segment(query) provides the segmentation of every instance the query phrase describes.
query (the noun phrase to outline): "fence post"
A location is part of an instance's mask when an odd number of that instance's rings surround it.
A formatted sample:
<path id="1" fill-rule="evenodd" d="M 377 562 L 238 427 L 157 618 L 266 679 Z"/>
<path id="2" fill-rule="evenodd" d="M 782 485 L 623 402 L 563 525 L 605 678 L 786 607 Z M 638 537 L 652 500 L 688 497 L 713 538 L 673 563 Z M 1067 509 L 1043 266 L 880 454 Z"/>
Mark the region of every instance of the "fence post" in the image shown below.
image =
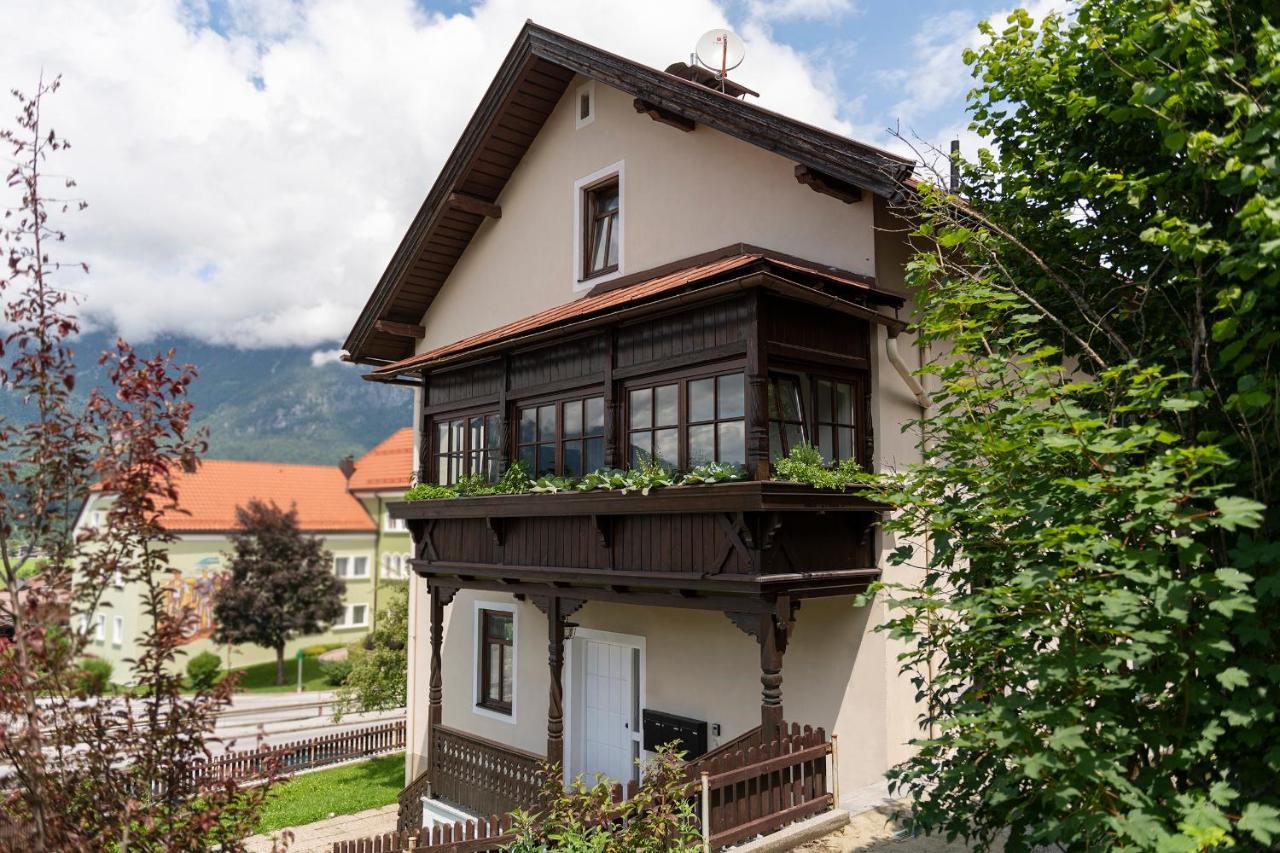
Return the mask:
<path id="1" fill-rule="evenodd" d="M 710 853 L 710 808 L 709 775 L 707 771 L 702 771 L 701 776 L 701 799 L 702 849 L 704 853 Z"/>
<path id="2" fill-rule="evenodd" d="M 838 745 L 838 735 L 834 733 L 830 737 L 831 747 L 831 760 L 832 765 L 831 784 L 833 796 L 833 808 L 837 809 L 840 808 L 839 790 L 839 768 Z"/>

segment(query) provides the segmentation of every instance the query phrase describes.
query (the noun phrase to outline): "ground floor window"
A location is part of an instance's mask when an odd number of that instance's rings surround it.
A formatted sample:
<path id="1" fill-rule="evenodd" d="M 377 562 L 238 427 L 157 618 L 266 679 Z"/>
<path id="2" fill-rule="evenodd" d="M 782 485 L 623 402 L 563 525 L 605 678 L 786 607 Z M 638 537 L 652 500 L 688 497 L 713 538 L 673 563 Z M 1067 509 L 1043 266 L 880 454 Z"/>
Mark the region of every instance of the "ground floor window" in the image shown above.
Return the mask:
<path id="1" fill-rule="evenodd" d="M 477 704 L 481 707 L 505 715 L 512 715 L 514 683 L 514 614 L 510 611 L 481 608 L 479 612 L 479 634 L 480 644 Z"/>

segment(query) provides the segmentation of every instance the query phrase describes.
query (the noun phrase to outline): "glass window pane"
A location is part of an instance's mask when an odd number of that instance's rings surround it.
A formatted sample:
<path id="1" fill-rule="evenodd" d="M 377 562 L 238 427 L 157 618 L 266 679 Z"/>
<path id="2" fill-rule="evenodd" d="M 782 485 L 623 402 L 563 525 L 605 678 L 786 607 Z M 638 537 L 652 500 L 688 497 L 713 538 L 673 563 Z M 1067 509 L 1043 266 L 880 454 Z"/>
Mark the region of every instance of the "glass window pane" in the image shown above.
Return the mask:
<path id="1" fill-rule="evenodd" d="M 852 386 L 845 383 L 836 383 L 837 403 L 837 423 L 853 425 L 853 403 Z"/>
<path id="2" fill-rule="evenodd" d="M 499 700 L 501 683 L 500 678 L 500 665 L 502 645 L 492 642 L 487 644 L 488 666 L 488 690 L 487 694 L 490 699 Z"/>
<path id="3" fill-rule="evenodd" d="M 536 472 L 536 447 L 531 445 L 520 448 L 519 458 L 524 461 L 529 472 Z"/>
<path id="4" fill-rule="evenodd" d="M 601 219 L 595 222 L 592 232 L 592 252 L 590 262 L 590 271 L 594 272 L 603 269 L 607 264 L 605 237 L 608 226 L 608 220 Z"/>
<path id="5" fill-rule="evenodd" d="M 768 417 L 771 419 L 780 419 L 781 417 L 777 397 L 778 392 L 777 383 L 773 382 L 769 382 L 767 395 L 768 399 Z"/>
<path id="6" fill-rule="evenodd" d="M 590 438 L 585 441 L 586 448 L 585 451 L 585 467 L 586 471 L 594 471 L 604 467 L 603 438 Z"/>
<path id="7" fill-rule="evenodd" d="M 502 661 L 501 672 L 501 698 L 504 703 L 511 703 L 513 692 L 513 660 L 508 648 L 503 648 L 501 660 Z"/>
<path id="8" fill-rule="evenodd" d="M 817 384 L 817 410 L 818 414 L 817 419 L 818 423 L 829 422 L 832 416 L 831 403 L 831 382 L 824 380 L 819 380 Z"/>
<path id="9" fill-rule="evenodd" d="M 562 410 L 563 418 L 563 437 L 568 438 L 578 438 L 582 433 L 583 421 L 582 416 L 583 410 L 581 401 L 571 401 L 563 404 Z"/>
<path id="10" fill-rule="evenodd" d="M 820 426 L 818 430 L 818 449 L 824 460 L 831 461 L 834 457 L 834 448 L 833 429 L 829 426 Z"/>
<path id="11" fill-rule="evenodd" d="M 781 438 L 781 434 L 777 423 L 771 423 L 770 426 L 769 436 L 770 448 L 769 452 L 771 461 L 775 461 L 784 455 L 782 448 Z"/>
<path id="12" fill-rule="evenodd" d="M 658 387 L 654 389 L 655 401 L 655 414 L 654 426 L 675 426 L 678 422 L 677 386 L 673 384 Z"/>
<path id="13" fill-rule="evenodd" d="M 718 424 L 720 449 L 718 461 L 728 464 L 745 465 L 745 434 L 743 421 L 731 421 Z"/>
<path id="14" fill-rule="evenodd" d="M 519 422 L 519 443 L 532 443 L 536 437 L 536 409 L 530 408 L 520 409 Z"/>
<path id="15" fill-rule="evenodd" d="M 800 411 L 801 407 L 798 382 L 794 379 L 789 377 L 783 377 L 778 379 L 776 383 L 781 397 L 779 404 L 780 419 L 786 420 L 797 421 L 801 419 Z"/>
<path id="16" fill-rule="evenodd" d="M 616 215 L 609 219 L 609 239 L 608 252 L 606 262 L 608 266 L 615 267 L 619 265 L 619 247 L 618 226 L 618 219 Z"/>
<path id="17" fill-rule="evenodd" d="M 581 477 L 585 472 L 583 468 L 582 447 L 582 441 L 570 441 L 563 444 L 562 474 L 567 477 Z"/>
<path id="18" fill-rule="evenodd" d="M 590 435 L 603 435 L 604 429 L 604 406 L 602 397 L 594 397 L 585 400 L 585 434 Z"/>
<path id="19" fill-rule="evenodd" d="M 544 475 L 554 474 L 555 470 L 555 446 L 551 444 L 538 445 L 538 459 L 537 472 L 539 476 Z"/>
<path id="20" fill-rule="evenodd" d="M 711 421 L 714 417 L 715 401 L 714 397 L 715 385 L 715 378 L 705 378 L 688 382 L 688 417 L 690 422 Z"/>
<path id="21" fill-rule="evenodd" d="M 665 467 L 672 468 L 678 465 L 678 432 L 675 428 L 655 431 L 654 436 L 654 453 L 656 460 Z"/>
<path id="22" fill-rule="evenodd" d="M 688 427 L 688 444 L 689 466 L 696 466 L 715 460 L 715 426 L 711 424 L 697 426 Z"/>
<path id="23" fill-rule="evenodd" d="M 480 417 L 470 418 L 469 431 L 469 445 L 472 450 L 483 448 L 485 446 L 484 433 L 484 419 Z"/>
<path id="24" fill-rule="evenodd" d="M 554 441 L 556 437 L 556 409 L 555 405 L 539 406 L 538 416 L 539 441 Z"/>
<path id="25" fill-rule="evenodd" d="M 718 418 L 738 418 L 744 416 L 744 380 L 741 373 L 718 377 Z"/>
<path id="26" fill-rule="evenodd" d="M 485 419 L 485 436 L 486 440 L 485 447 L 492 450 L 498 449 L 500 445 L 500 430 L 499 419 L 497 415 L 488 415 Z"/>
<path id="27" fill-rule="evenodd" d="M 437 452 L 443 454 L 447 452 L 449 448 L 449 428 L 447 422 L 441 422 L 437 424 Z"/>
<path id="28" fill-rule="evenodd" d="M 789 447 L 793 448 L 805 443 L 805 438 L 803 428 L 798 424 L 787 424 L 786 429 L 787 443 Z"/>
<path id="29" fill-rule="evenodd" d="M 440 484 L 448 484 L 448 458 L 447 454 L 439 454 L 437 457 L 437 482 Z"/>
<path id="30" fill-rule="evenodd" d="M 629 422 L 632 429 L 642 429 L 652 425 L 652 390 L 648 389 L 632 390 L 629 395 Z"/>
<path id="31" fill-rule="evenodd" d="M 599 214 L 618 209 L 619 193 L 617 183 L 594 190 L 595 200 L 595 212 Z"/>
<path id="32" fill-rule="evenodd" d="M 841 427 L 837 429 L 839 441 L 839 455 L 841 459 L 846 459 L 853 458 L 853 428 Z"/>
<path id="33" fill-rule="evenodd" d="M 652 451 L 652 433 L 648 431 L 631 432 L 629 458 L 631 467 L 638 467 L 640 463 L 648 458 Z"/>
<path id="34" fill-rule="evenodd" d="M 450 448 L 452 452 L 461 452 L 464 445 L 465 427 L 466 423 L 464 419 L 458 419 L 450 422 L 451 432 L 451 440 L 452 444 Z"/>

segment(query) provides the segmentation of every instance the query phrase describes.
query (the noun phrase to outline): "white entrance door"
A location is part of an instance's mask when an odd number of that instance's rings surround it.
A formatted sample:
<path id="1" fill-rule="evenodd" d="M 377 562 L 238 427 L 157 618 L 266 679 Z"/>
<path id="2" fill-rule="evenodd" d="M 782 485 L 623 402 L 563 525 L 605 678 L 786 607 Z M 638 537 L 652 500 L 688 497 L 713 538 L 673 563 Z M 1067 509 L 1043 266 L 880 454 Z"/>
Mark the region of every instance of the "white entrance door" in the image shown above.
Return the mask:
<path id="1" fill-rule="evenodd" d="M 639 778 L 635 762 L 640 754 L 640 682 L 642 641 L 633 643 L 624 638 L 596 639 L 589 636 L 573 640 L 573 699 L 570 723 L 571 735 L 570 776 L 581 774 L 587 783 L 593 782 L 597 774 L 622 783 Z"/>

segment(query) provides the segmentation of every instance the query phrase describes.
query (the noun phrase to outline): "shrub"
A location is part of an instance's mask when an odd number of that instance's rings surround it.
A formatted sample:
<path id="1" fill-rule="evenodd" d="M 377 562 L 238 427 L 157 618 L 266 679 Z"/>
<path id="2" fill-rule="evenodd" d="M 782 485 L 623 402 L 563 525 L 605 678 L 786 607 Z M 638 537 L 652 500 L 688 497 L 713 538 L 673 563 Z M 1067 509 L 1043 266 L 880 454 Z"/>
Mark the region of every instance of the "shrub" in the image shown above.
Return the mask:
<path id="1" fill-rule="evenodd" d="M 544 765 L 542 769 L 543 799 L 536 815 L 523 812 L 514 813 L 516 840 L 506 849 L 515 853 L 540 853 L 551 850 L 570 850 L 582 853 L 692 853 L 701 849 L 700 827 L 689 794 L 689 785 L 681 759 L 671 746 L 665 746 L 646 764 L 642 783 L 634 797 L 620 803 L 613 802 L 610 782 L 600 780 L 589 786 L 580 777 L 567 787 L 563 786 L 559 765 Z"/>
<path id="2" fill-rule="evenodd" d="M 347 680 L 352 670 L 353 664 L 350 656 L 344 659 L 320 662 L 320 671 L 328 685 L 336 687 L 342 686 Z"/>
<path id="3" fill-rule="evenodd" d="M 77 690 L 91 696 L 98 696 L 104 694 L 109 689 L 113 666 L 110 661 L 95 657 L 85 657 L 80 660 L 76 681 Z"/>
<path id="4" fill-rule="evenodd" d="M 209 651 L 204 651 L 191 658 L 186 667 L 186 671 L 192 687 L 197 690 L 206 690 L 212 687 L 217 683 L 221 669 L 221 661 L 218 655 Z"/>
<path id="5" fill-rule="evenodd" d="M 315 644 L 303 647 L 302 651 L 305 657 L 316 657 L 327 652 L 344 646 L 344 643 L 336 642 L 328 643 Z"/>

